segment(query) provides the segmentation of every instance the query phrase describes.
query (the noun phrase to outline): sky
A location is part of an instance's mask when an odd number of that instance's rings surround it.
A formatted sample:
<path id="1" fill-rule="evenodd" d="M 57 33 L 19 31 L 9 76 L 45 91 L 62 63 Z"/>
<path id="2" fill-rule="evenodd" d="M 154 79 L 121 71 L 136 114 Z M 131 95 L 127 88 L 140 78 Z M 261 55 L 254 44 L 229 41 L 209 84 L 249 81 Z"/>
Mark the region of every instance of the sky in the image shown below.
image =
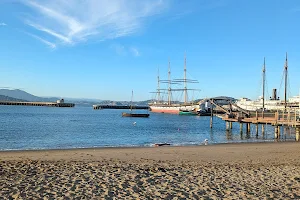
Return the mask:
<path id="1" fill-rule="evenodd" d="M 109 100 L 130 100 L 132 89 L 134 93 L 133 100 L 145 100 L 154 98 L 157 85 L 158 70 L 161 79 L 168 79 L 168 61 L 170 60 L 172 78 L 183 79 L 184 54 L 187 60 L 187 78 L 199 80 L 197 84 L 188 84 L 188 88 L 198 89 L 188 95 L 190 99 L 220 96 L 229 96 L 237 98 L 246 97 L 256 100 L 262 93 L 262 68 L 264 56 L 266 60 L 267 96 L 271 96 L 273 87 L 279 89 L 279 95 L 283 100 L 284 83 L 282 79 L 286 52 L 288 56 L 289 77 L 288 94 L 291 97 L 299 94 L 300 82 L 300 36 L 300 0 L 294 0 L 212 0 L 109 0 L 0 0 L 0 87 L 5 88 L 21 89 L 37 96 L 47 96 Z M 165 84 L 161 83 L 160 88 L 166 88 Z M 183 94 L 174 94 L 177 99 Z M 174 88 L 182 88 L 177 84 Z"/>

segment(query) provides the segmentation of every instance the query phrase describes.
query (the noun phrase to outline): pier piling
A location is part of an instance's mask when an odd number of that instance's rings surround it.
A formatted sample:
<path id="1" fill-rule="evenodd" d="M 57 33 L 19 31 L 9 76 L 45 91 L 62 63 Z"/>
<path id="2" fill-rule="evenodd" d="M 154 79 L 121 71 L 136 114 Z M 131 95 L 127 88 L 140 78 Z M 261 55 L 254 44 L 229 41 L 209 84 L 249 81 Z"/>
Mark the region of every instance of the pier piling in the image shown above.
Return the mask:
<path id="1" fill-rule="evenodd" d="M 256 136 L 258 136 L 258 124 L 256 124 Z"/>
<path id="2" fill-rule="evenodd" d="M 265 125 L 263 123 L 261 127 L 262 127 L 262 135 L 264 135 L 265 131 Z"/>
<path id="3" fill-rule="evenodd" d="M 210 124 L 210 128 L 213 128 L 213 106 L 211 106 L 211 111 Z"/>
<path id="4" fill-rule="evenodd" d="M 243 123 L 240 123 L 240 133 L 244 132 L 243 131 Z"/>
<path id="5" fill-rule="evenodd" d="M 274 134 L 275 139 L 279 139 L 280 138 L 279 127 L 278 125 L 275 125 L 275 136 Z"/>
<path id="6" fill-rule="evenodd" d="M 230 130 L 229 129 L 229 122 L 226 121 L 225 127 L 226 125 L 226 131 Z"/>
<path id="7" fill-rule="evenodd" d="M 296 141 L 299 141 L 300 139 L 300 128 L 298 127 L 296 127 Z"/>
<path id="8" fill-rule="evenodd" d="M 248 134 L 251 130 L 251 127 L 250 129 L 251 125 L 250 123 L 247 123 L 247 132 Z"/>

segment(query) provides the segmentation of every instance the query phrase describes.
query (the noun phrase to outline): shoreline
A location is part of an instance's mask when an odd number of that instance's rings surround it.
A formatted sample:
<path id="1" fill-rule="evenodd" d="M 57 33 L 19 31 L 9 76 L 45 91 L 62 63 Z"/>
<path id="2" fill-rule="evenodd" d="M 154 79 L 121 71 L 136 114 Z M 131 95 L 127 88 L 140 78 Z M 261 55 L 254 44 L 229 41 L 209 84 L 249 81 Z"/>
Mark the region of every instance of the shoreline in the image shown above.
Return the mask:
<path id="1" fill-rule="evenodd" d="M 276 142 L 272 143 L 242 143 L 195 146 L 179 146 L 115 148 L 103 148 L 47 150 L 11 151 L 0 152 L 0 196 L 7 199 L 131 199 L 233 199 L 300 199 L 300 142 Z"/>
<path id="2" fill-rule="evenodd" d="M 243 158 L 240 156 L 234 157 L 240 153 L 254 160 L 257 160 L 261 158 L 267 158 L 270 154 L 270 158 L 275 155 L 281 156 L 281 154 L 294 154 L 292 155 L 287 155 L 286 159 L 290 158 L 291 159 L 299 158 L 299 162 L 300 162 L 300 143 L 295 141 L 285 141 L 283 142 L 263 142 L 229 143 L 202 145 L 180 146 L 166 146 L 156 147 L 152 146 L 142 147 L 107 147 L 85 148 L 54 149 L 23 150 L 10 150 L 0 151 L 0 161 L 7 160 L 22 160 L 26 159 L 39 160 L 64 160 L 68 161 L 77 160 L 101 161 L 101 159 L 109 159 L 132 160 L 144 159 L 144 158 L 163 161 L 173 159 L 197 161 L 200 159 L 205 159 L 212 160 L 220 158 L 223 161 Z M 280 148 L 281 152 L 278 151 Z M 221 155 L 225 157 L 220 157 Z"/>
<path id="3" fill-rule="evenodd" d="M 34 148 L 28 149 L 0 149 L 0 153 L 3 152 L 14 152 L 29 151 L 54 151 L 67 150 L 94 149 L 128 149 L 133 148 L 131 149 L 148 148 L 159 148 L 157 147 L 156 147 L 154 142 L 154 144 L 146 145 L 142 146 L 136 145 L 125 146 L 127 145 L 121 146 L 105 146 L 89 147 L 59 148 L 50 148 L 48 149 L 44 148 L 40 148 L 32 149 Z M 280 143 L 299 143 L 294 139 L 290 138 L 292 139 L 286 139 L 282 141 L 281 140 L 277 141 L 274 139 L 260 141 L 256 141 L 252 142 L 253 141 L 237 142 L 217 143 L 210 143 L 206 144 L 204 143 L 183 145 L 171 145 L 173 144 L 167 145 L 163 145 L 163 147 L 191 147 L 210 146 L 231 145 L 259 144 Z"/>

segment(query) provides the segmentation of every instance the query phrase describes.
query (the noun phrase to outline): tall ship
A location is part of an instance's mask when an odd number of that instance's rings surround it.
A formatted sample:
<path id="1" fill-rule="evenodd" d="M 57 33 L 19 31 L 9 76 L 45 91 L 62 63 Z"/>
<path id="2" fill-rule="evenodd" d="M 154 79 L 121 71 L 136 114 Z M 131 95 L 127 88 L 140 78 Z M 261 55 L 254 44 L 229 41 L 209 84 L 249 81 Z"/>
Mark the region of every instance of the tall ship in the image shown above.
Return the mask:
<path id="1" fill-rule="evenodd" d="M 286 111 L 287 108 L 298 107 L 299 107 L 300 100 L 300 96 L 290 97 L 292 98 L 287 98 L 287 90 L 288 68 L 288 60 L 287 55 L 286 53 L 286 58 L 284 66 L 284 80 L 285 84 L 284 93 L 284 100 L 280 100 L 280 99 L 277 95 L 277 89 L 273 89 L 272 96 L 267 101 L 265 98 L 265 79 L 266 75 L 265 58 L 264 61 L 262 72 L 263 86 L 262 96 L 258 99 L 253 101 L 247 98 L 243 98 L 239 99 L 236 103 L 236 105 L 243 109 L 250 111 L 272 111 L 279 110 Z"/>
<path id="2" fill-rule="evenodd" d="M 153 103 L 149 103 L 150 111 L 160 113 L 178 114 L 181 112 L 195 112 L 199 109 L 199 105 L 193 102 L 188 102 L 188 90 L 198 90 L 196 89 L 188 89 L 187 87 L 187 83 L 198 83 L 198 81 L 196 80 L 191 79 L 187 79 L 186 72 L 187 72 L 186 67 L 186 57 L 185 55 L 184 62 L 184 75 L 183 79 L 175 79 L 171 80 L 171 73 L 170 62 L 169 60 L 168 69 L 168 80 L 160 80 L 159 73 L 158 71 L 157 84 L 157 91 L 153 93 L 157 93 L 156 99 Z M 180 92 L 178 91 L 183 91 L 184 95 L 184 100 L 182 104 L 178 101 L 174 101 L 172 98 L 172 93 L 175 92 Z M 179 84 L 182 85 L 183 83 L 183 88 L 175 89 L 171 87 L 175 84 Z M 160 87 L 160 83 L 167 83 L 168 86 L 167 89 L 161 89 Z M 167 93 L 167 100 L 163 100 L 161 97 L 161 94 L 164 94 Z"/>

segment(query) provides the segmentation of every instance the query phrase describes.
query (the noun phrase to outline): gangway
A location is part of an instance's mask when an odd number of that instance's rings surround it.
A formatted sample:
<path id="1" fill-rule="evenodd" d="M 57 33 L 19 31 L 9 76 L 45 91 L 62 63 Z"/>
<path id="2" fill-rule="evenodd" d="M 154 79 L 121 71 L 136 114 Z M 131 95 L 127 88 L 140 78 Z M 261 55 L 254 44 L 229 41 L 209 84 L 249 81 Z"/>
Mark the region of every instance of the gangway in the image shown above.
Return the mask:
<path id="1" fill-rule="evenodd" d="M 236 107 L 237 110 L 243 113 L 247 116 L 250 116 L 250 112 L 249 111 L 242 108 L 235 103 L 230 102 L 230 105 Z"/>
<path id="2" fill-rule="evenodd" d="M 221 106 L 216 103 L 215 103 L 213 99 L 209 99 L 209 100 L 211 103 L 211 104 L 215 105 L 215 106 L 223 111 L 228 115 L 231 115 L 232 113 L 225 109 Z"/>

